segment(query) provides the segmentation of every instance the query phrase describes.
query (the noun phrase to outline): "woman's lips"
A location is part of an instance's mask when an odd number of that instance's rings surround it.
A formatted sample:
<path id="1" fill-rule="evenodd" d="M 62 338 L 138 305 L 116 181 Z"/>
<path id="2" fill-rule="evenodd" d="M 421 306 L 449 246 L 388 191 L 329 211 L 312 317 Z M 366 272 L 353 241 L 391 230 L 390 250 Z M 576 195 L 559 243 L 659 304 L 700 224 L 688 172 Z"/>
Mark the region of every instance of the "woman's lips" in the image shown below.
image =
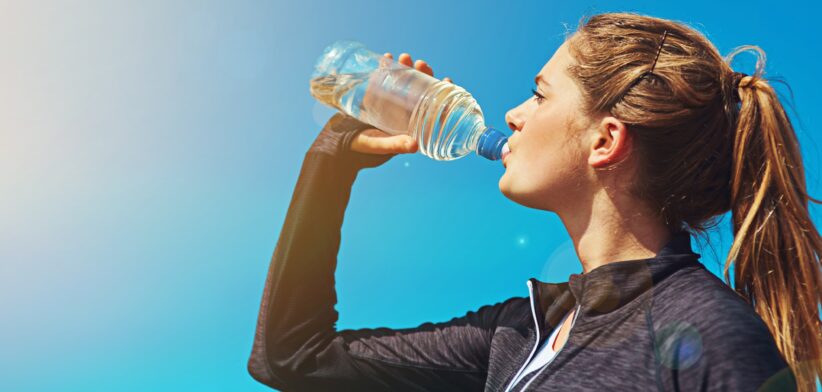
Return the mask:
<path id="1" fill-rule="evenodd" d="M 502 162 L 505 167 L 505 160 L 508 155 L 510 155 L 511 152 L 509 147 L 507 143 L 503 146 L 501 157 Z"/>

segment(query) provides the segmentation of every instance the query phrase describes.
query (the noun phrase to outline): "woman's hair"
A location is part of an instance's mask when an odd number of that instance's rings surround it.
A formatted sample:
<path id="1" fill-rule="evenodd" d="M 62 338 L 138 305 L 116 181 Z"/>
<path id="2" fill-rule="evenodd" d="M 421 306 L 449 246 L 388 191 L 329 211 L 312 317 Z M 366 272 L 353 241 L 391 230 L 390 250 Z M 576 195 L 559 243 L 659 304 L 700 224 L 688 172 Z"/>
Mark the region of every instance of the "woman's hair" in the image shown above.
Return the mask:
<path id="1" fill-rule="evenodd" d="M 713 44 L 699 32 L 679 22 L 627 13 L 613 13 L 584 18 L 569 40 L 569 51 L 576 62 L 567 70 L 582 90 L 584 112 L 589 115 L 610 114 L 624 122 L 632 136 L 639 165 L 631 193 L 654 208 L 671 231 L 686 230 L 699 235 L 716 226 L 725 212 L 732 211 L 734 241 L 725 263 L 724 278 L 731 285 L 728 269 L 734 262 L 734 290 L 751 304 L 770 330 L 779 349 L 796 376 L 800 390 L 814 391 L 816 378 L 822 376 L 822 331 L 819 308 L 822 297 L 822 270 L 819 259 L 822 241 L 809 215 L 808 201 L 820 202 L 807 194 L 802 160 L 795 132 L 772 86 L 763 78 L 765 53 L 757 46 L 742 46 L 723 58 Z M 736 74 L 730 65 L 732 59 L 744 50 L 759 54 L 754 75 Z"/>

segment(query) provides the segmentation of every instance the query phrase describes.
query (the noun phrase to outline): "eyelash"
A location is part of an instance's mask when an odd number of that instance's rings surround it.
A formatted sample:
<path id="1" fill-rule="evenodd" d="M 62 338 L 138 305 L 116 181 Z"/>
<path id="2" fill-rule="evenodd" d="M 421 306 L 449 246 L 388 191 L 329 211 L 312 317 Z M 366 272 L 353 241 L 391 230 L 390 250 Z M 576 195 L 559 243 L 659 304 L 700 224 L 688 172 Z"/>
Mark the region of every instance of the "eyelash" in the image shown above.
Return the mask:
<path id="1" fill-rule="evenodd" d="M 539 94 L 536 90 L 532 88 L 531 91 L 535 98 L 538 104 L 542 103 L 545 98 L 545 97 Z"/>

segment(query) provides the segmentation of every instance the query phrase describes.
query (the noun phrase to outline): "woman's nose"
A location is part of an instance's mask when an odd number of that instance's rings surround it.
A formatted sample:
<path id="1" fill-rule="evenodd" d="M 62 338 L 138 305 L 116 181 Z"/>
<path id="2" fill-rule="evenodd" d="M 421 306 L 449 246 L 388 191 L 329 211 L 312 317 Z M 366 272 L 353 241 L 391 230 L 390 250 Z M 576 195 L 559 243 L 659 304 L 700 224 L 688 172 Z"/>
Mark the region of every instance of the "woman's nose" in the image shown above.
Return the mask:
<path id="1" fill-rule="evenodd" d="M 505 116 L 505 119 L 508 126 L 512 131 L 520 131 L 524 123 L 522 119 L 522 114 L 518 113 L 516 108 L 508 111 Z"/>

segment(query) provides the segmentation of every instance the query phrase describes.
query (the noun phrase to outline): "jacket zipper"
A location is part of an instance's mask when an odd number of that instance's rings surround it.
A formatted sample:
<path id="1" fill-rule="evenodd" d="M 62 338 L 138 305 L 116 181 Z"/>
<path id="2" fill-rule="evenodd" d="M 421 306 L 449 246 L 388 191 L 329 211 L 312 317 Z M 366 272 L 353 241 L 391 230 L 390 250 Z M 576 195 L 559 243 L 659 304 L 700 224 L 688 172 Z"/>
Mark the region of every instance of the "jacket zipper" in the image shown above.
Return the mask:
<path id="1" fill-rule="evenodd" d="M 539 344 L 540 338 L 540 328 L 537 317 L 535 304 L 534 303 L 534 291 L 532 282 L 530 279 L 526 282 L 528 287 L 529 291 L 530 304 L 535 325 L 536 339 L 535 344 L 528 357 L 519 370 L 515 375 L 505 390 L 505 392 L 510 391 L 514 384 L 517 380 L 520 374 L 525 368 L 530 361 L 536 350 Z"/>
<path id="2" fill-rule="evenodd" d="M 546 364 L 536 372 L 536 373 L 521 390 L 520 392 L 524 392 L 527 388 L 541 373 L 544 369 L 548 367 L 559 354 L 567 343 L 567 340 L 569 340 L 571 335 L 570 335 L 576 320 L 579 313 L 579 309 L 582 305 L 578 305 L 572 323 L 571 327 L 569 327 L 569 334 L 564 344 Z"/>

